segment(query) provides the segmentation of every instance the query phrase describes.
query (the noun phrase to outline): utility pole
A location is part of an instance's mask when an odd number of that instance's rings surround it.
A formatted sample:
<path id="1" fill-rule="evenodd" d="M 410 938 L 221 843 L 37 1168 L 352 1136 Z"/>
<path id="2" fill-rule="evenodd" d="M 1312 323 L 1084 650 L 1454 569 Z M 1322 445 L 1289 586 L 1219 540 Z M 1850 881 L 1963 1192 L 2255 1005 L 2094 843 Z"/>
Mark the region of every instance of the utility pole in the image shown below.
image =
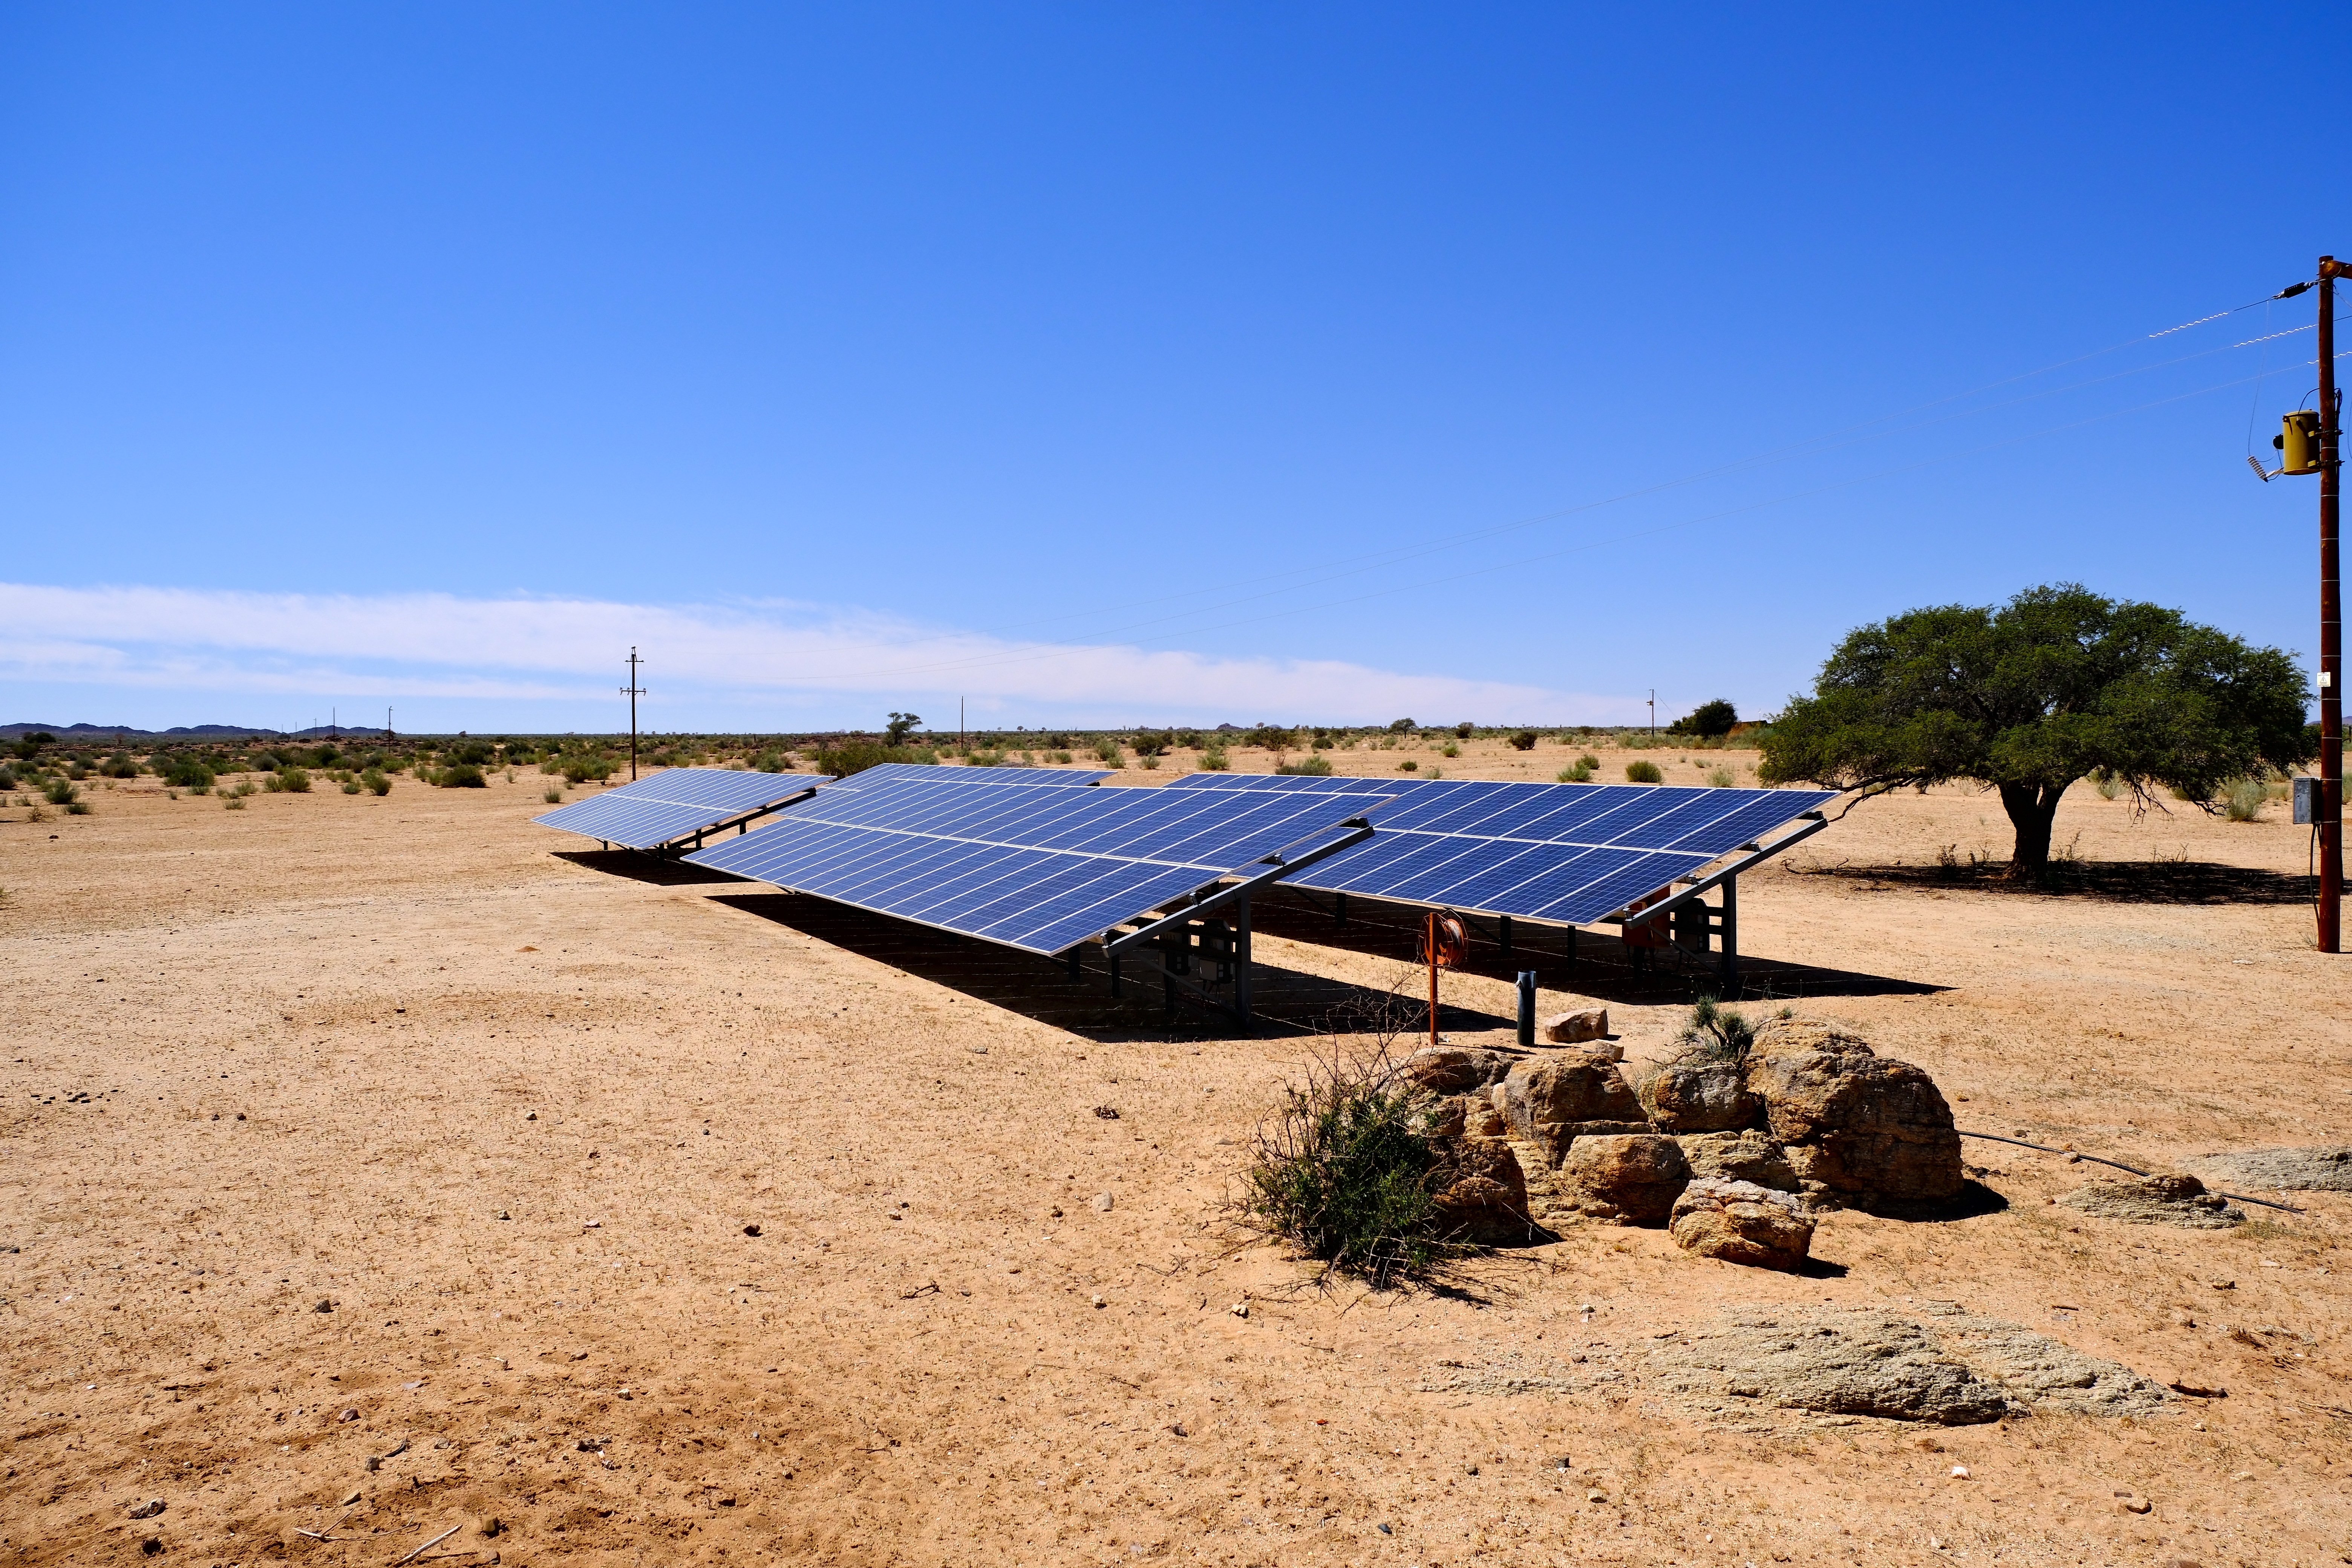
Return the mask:
<path id="1" fill-rule="evenodd" d="M 1648 700 L 1649 717 L 1649 736 L 1654 742 L 1655 734 L 1655 689 L 1651 689 Z"/>
<path id="2" fill-rule="evenodd" d="M 2347 270 L 2328 255 L 2318 259 L 2316 346 L 2318 363 L 2320 588 L 2320 777 L 2318 949 L 2330 954 L 2341 952 L 2340 910 L 2343 868 L 2343 776 L 2341 603 L 2339 552 L 2339 398 L 2334 374 L 2334 292 L 2336 278 Z"/>
<path id="3" fill-rule="evenodd" d="M 391 742 L 394 738 L 393 721 L 393 708 L 389 704 L 386 710 L 386 720 L 384 732 L 384 737 L 387 743 Z"/>
<path id="4" fill-rule="evenodd" d="M 621 689 L 621 693 L 630 698 L 630 771 L 633 783 L 637 777 L 637 697 L 646 694 L 643 689 L 637 685 L 637 668 L 644 662 L 639 657 L 636 648 L 634 645 L 625 663 L 630 667 L 629 683 Z"/>

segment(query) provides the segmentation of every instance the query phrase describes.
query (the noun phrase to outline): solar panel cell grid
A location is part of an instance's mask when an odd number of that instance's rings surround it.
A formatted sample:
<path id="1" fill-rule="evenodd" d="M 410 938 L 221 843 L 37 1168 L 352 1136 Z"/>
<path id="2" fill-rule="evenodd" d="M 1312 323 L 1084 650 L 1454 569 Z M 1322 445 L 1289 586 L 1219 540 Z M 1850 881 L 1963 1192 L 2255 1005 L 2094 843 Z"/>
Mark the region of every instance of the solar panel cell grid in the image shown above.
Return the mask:
<path id="1" fill-rule="evenodd" d="M 638 849 L 656 848 L 777 803 L 828 781 L 822 776 L 731 770 L 680 768 L 665 770 L 535 817 L 536 823 Z"/>

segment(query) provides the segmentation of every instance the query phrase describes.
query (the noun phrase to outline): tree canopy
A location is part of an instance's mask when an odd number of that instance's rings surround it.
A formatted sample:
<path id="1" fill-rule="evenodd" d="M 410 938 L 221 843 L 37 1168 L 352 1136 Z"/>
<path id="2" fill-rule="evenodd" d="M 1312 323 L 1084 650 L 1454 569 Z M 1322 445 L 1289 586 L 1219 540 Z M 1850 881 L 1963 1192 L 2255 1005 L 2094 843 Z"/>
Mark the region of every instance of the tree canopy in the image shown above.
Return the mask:
<path id="1" fill-rule="evenodd" d="M 1718 699 L 1703 703 L 1692 712 L 1674 721 L 1669 727 L 1669 733 L 1709 738 L 1726 735 L 1739 721 L 1735 705 L 1729 700 Z"/>
<path id="2" fill-rule="evenodd" d="M 2001 606 L 1946 605 L 1916 609 L 1850 633 L 1824 664 L 1812 695 L 1795 698 L 1765 739 L 1759 777 L 1769 783 L 1805 781 L 1839 788 L 1881 789 L 1969 779 L 1997 789 L 2016 832 L 2011 876 L 2038 879 L 2046 870 L 2055 810 L 2067 786 L 2097 770 L 2124 782 L 2145 805 L 2161 786 L 2209 805 L 2227 780 L 2272 768 L 2291 769 L 2312 755 L 2304 716 L 2311 696 L 2305 676 L 2286 652 L 2255 646 L 2157 605 L 2107 599 L 2073 583 L 2029 588 Z"/>

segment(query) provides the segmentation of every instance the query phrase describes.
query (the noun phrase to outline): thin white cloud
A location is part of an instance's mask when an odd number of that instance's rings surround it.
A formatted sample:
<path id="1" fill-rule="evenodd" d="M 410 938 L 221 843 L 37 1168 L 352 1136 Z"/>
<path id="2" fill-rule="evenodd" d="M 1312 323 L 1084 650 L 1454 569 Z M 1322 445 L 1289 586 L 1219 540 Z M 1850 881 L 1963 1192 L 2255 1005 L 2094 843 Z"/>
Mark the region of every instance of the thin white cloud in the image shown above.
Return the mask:
<path id="1" fill-rule="evenodd" d="M 1520 682 L 1387 670 L 1343 661 L 1220 656 L 1124 646 L 1021 640 L 928 626 L 878 614 L 793 605 L 651 605 L 527 596 L 467 599 L 447 595 L 282 595 L 138 586 L 65 587 L 0 583 L 0 675 L 61 685 L 323 697 L 365 690 L 394 699 L 439 698 L 531 703 L 610 700 L 621 649 L 635 643 L 648 658 L 646 682 L 708 711 L 730 703 L 831 709 L 834 699 L 882 699 L 893 705 L 969 696 L 977 713 L 1026 710 L 1109 722 L 1231 717 L 1370 723 L 1410 713 L 1430 721 L 1474 715 L 1486 721 L 1631 721 L 1639 706 L 1629 699 L 1563 693 Z"/>

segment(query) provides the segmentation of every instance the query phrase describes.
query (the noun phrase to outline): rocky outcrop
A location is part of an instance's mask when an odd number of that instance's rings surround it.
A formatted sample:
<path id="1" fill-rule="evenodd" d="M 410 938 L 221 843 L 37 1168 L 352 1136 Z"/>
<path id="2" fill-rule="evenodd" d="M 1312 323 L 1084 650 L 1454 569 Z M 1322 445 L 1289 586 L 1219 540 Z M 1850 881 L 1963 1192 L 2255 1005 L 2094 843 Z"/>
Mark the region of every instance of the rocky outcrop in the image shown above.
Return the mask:
<path id="1" fill-rule="evenodd" d="M 1508 1142 L 1497 1138 L 1462 1138 L 1440 1143 L 1430 1180 L 1441 1238 L 1483 1245 L 1525 1244 L 1537 1237 L 1538 1230 L 1530 1215 L 1528 1190 L 1521 1167 Z"/>
<path id="2" fill-rule="evenodd" d="M 1745 1086 L 1762 1102 L 1769 1131 L 1787 1148 L 1789 1159 L 1809 1199 L 1895 1214 L 1935 1208 L 1958 1197 L 1967 1184 L 1950 1108 L 1927 1072 L 1910 1064 L 1877 1056 L 1866 1043 L 1827 1024 L 1784 1018 L 1760 1027 L 1747 1060 Z"/>
<path id="3" fill-rule="evenodd" d="M 1754 1127 L 1760 1118 L 1761 1103 L 1747 1087 L 1742 1062 L 1730 1057 L 1691 1055 L 1668 1063 L 1643 1078 L 1637 1091 L 1640 1102 L 1652 1121 L 1662 1130 L 1675 1133 L 1733 1131 Z"/>
<path id="4" fill-rule="evenodd" d="M 1679 1247 L 1702 1256 L 1745 1265 L 1793 1272 L 1807 1260 L 1815 1225 L 1800 1196 L 1740 1181 L 1695 1178 L 1674 1202 L 1668 1224 L 1670 1233 Z"/>
<path id="5" fill-rule="evenodd" d="M 1514 1066 L 1502 1084 L 1503 1110 L 1511 1136 L 1538 1147 L 1547 1164 L 1556 1166 L 1575 1140 L 1589 1135 L 1647 1132 L 1649 1125 L 1639 1100 L 1612 1060 L 1595 1053 L 1574 1048 L 1542 1061 L 1523 1061 Z"/>
<path id="6" fill-rule="evenodd" d="M 2013 1405 L 2000 1387 L 1946 1353 L 1936 1337 L 1916 1321 L 1880 1310 L 1790 1308 L 1733 1315 L 1721 1329 L 1663 1340 L 1652 1352 L 1653 1371 L 1670 1391 L 1705 1393 L 1790 1409 L 1948 1425 L 1987 1423 L 2011 1413 Z"/>
<path id="7" fill-rule="evenodd" d="M 2245 1212 L 2217 1194 L 2208 1193 L 2199 1178 L 2186 1174 L 2158 1175 L 2141 1178 L 2101 1178 L 2059 1197 L 2056 1201 L 2095 1216 L 2141 1224 L 2157 1224 L 2200 1229 L 2231 1228 L 2245 1221 Z"/>
<path id="8" fill-rule="evenodd" d="M 1791 1193 L 1799 1191 L 1799 1183 L 1783 1146 L 1765 1131 L 1748 1131 L 1681 1134 L 1677 1140 L 1695 1177 L 1745 1182 L 1772 1190 Z"/>
<path id="9" fill-rule="evenodd" d="M 1455 1095 L 1480 1089 L 1502 1080 L 1513 1066 L 1513 1059 L 1498 1051 L 1451 1047 L 1430 1047 L 1414 1051 L 1399 1068 L 1402 1078 L 1436 1096 Z"/>
<path id="10" fill-rule="evenodd" d="M 1665 1222 L 1689 1179 L 1689 1169 L 1675 1139 L 1650 1133 L 1582 1135 L 1570 1144 L 1552 1182 L 1554 1202 L 1564 1211 L 1586 1217 L 1632 1225 L 1655 1226 Z"/>

